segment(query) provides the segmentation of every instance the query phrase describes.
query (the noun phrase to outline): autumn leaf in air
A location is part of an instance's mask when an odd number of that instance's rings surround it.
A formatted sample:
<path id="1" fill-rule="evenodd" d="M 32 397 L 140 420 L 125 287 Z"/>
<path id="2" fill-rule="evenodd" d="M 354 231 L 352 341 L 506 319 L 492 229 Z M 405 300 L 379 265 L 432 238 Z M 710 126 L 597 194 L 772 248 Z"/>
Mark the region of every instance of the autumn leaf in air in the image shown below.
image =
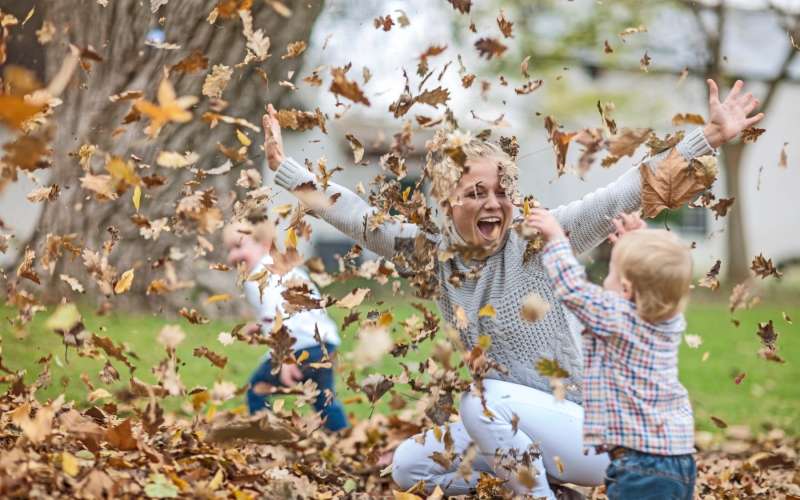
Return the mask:
<path id="1" fill-rule="evenodd" d="M 187 96 L 177 97 L 174 88 L 167 78 L 163 78 L 160 84 L 157 95 L 158 104 L 142 99 L 135 102 L 134 107 L 136 110 L 148 117 L 151 121 L 149 125 L 145 130 L 145 133 L 152 138 L 157 137 L 163 126 L 170 122 L 181 123 L 189 122 L 192 118 L 192 113 L 187 110 L 199 100 L 194 96 Z"/>
<path id="2" fill-rule="evenodd" d="M 566 161 L 568 146 L 577 133 L 573 132 L 564 132 L 560 131 L 558 122 L 551 116 L 545 117 L 545 127 L 548 133 L 549 138 L 556 156 L 556 164 L 559 177 L 564 174 L 566 170 Z"/>
<path id="3" fill-rule="evenodd" d="M 715 166 L 705 165 L 698 162 L 691 165 L 681 156 L 677 149 L 673 149 L 665 160 L 654 169 L 645 163 L 640 166 L 642 185 L 641 198 L 644 218 L 653 218 L 665 209 L 677 209 L 691 201 L 703 191 L 710 187 L 716 175 Z"/>

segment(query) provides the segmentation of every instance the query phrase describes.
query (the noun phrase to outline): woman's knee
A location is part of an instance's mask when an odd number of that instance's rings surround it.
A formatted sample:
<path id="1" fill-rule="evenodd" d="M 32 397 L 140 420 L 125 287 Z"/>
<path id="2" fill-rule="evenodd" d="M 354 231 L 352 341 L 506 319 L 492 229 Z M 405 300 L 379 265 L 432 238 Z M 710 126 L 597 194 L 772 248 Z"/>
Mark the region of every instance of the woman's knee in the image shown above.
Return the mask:
<path id="1" fill-rule="evenodd" d="M 420 480 L 424 480 L 422 468 L 424 467 L 424 462 L 429 458 L 424 456 L 424 448 L 412 437 L 402 442 L 396 449 L 393 456 L 392 465 L 392 477 L 395 483 L 403 490 L 409 489 Z"/>

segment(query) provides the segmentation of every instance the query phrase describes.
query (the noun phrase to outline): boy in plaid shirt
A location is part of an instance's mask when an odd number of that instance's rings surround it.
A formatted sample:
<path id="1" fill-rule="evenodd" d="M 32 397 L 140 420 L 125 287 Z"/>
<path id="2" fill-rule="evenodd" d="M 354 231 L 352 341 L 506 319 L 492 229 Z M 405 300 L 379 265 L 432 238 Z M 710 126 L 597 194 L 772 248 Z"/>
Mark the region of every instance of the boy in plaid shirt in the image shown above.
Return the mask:
<path id="1" fill-rule="evenodd" d="M 554 286 L 555 294 L 578 318 L 586 327 L 583 333 L 584 365 L 584 445 L 609 451 L 611 461 L 606 473 L 607 494 L 610 499 L 645 498 L 692 499 L 696 473 L 694 458 L 694 427 L 692 411 L 687 392 L 678 380 L 677 357 L 685 322 L 682 314 L 691 285 L 692 263 L 689 247 L 668 231 L 648 229 L 638 216 L 624 216 L 623 221 L 614 221 L 619 232 L 610 239 L 616 242 L 612 252 L 609 273 L 602 287 L 587 282 L 583 267 L 577 262 L 562 228 L 548 210 L 534 209 L 526 222 L 540 231 L 547 242 L 541 257 Z"/>

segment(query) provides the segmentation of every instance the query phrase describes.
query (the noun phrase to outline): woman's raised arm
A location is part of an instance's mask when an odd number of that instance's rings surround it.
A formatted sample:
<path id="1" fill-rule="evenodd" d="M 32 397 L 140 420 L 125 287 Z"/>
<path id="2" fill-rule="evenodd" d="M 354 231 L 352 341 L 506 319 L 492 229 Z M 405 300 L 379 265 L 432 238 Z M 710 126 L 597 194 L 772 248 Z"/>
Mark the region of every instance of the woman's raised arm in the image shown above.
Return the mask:
<path id="1" fill-rule="evenodd" d="M 395 242 L 397 238 L 413 238 L 418 234 L 418 228 L 415 224 L 399 222 L 391 219 L 378 224 L 371 231 L 369 221 L 380 211 L 368 205 L 361 197 L 344 187 L 331 182 L 324 189 L 319 184 L 314 174 L 284 153 L 280 127 L 274 107 L 270 104 L 263 120 L 265 135 L 265 150 L 269 168 L 275 172 L 275 183 L 294 195 L 318 216 L 366 248 L 384 257 L 391 259 L 395 253 Z"/>
<path id="2" fill-rule="evenodd" d="M 557 208 L 553 212 L 560 223 L 568 232 L 570 241 L 575 252 L 579 254 L 590 250 L 602 242 L 614 229 L 612 219 L 623 213 L 632 212 L 641 206 L 641 181 L 638 167 L 630 170 L 614 182 L 587 195 L 582 199 Z M 714 153 L 715 148 L 734 138 L 743 130 L 756 124 L 764 117 L 763 112 L 750 116 L 758 107 L 760 103 L 751 93 L 741 93 L 744 83 L 737 81 L 733 86 L 727 97 L 720 103 L 718 87 L 713 80 L 708 80 L 709 92 L 709 123 L 702 129 L 698 128 L 690 132 L 676 147 L 680 154 L 688 161 L 697 157 Z M 668 150 L 643 160 L 643 163 L 654 171 L 669 154 Z"/>

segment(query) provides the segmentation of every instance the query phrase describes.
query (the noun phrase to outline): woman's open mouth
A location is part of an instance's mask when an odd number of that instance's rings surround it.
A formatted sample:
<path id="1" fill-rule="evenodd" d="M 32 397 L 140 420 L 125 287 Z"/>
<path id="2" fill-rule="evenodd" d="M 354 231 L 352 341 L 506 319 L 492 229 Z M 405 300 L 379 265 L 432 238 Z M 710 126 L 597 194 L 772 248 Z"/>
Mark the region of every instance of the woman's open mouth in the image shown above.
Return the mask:
<path id="1" fill-rule="evenodd" d="M 477 225 L 478 231 L 482 237 L 488 240 L 496 240 L 500 235 L 502 224 L 501 218 L 496 216 L 484 217 L 478 220 Z"/>

